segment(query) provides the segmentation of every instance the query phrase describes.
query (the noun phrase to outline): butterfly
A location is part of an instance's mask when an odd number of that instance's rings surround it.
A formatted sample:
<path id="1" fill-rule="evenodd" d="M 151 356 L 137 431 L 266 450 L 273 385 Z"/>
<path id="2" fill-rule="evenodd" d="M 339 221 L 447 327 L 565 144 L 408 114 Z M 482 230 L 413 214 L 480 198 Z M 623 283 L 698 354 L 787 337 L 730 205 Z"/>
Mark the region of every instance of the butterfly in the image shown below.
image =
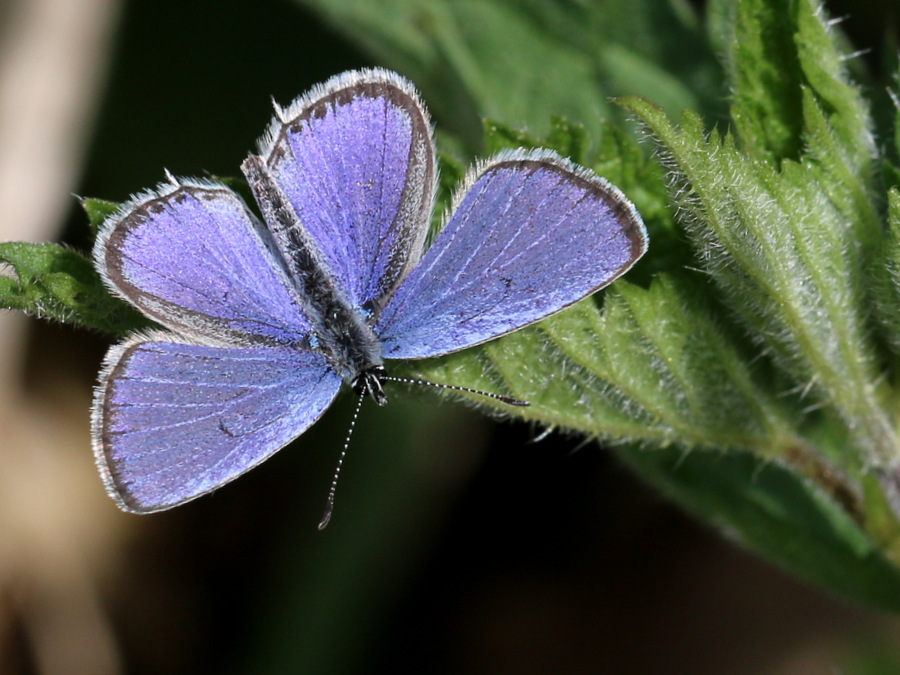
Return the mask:
<path id="1" fill-rule="evenodd" d="M 387 363 L 396 359 L 422 359 L 458 352 L 522 328 L 572 305 L 625 273 L 645 252 L 649 241 L 638 211 L 614 185 L 548 150 L 505 151 L 471 169 L 457 193 L 444 227 L 426 250 L 438 178 L 431 119 L 413 85 L 396 74 L 377 68 L 337 75 L 277 111 L 255 154 L 248 156 L 241 167 L 263 218 L 259 219 L 238 194 L 221 182 L 175 179 L 133 197 L 101 225 L 93 252 L 95 265 L 108 288 L 164 328 L 134 333 L 108 350 L 92 407 L 92 446 L 108 493 L 125 512 L 150 513 L 180 505 L 232 481 L 302 434 L 331 406 L 344 382 L 383 405 Z"/>

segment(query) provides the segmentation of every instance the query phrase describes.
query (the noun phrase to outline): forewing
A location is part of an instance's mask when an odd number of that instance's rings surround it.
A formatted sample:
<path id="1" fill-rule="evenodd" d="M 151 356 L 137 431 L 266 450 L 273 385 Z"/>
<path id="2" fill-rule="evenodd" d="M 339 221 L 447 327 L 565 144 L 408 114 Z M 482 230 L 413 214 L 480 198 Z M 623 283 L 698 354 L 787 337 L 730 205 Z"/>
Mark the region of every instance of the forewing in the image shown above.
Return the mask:
<path id="1" fill-rule="evenodd" d="M 295 225 L 287 232 L 273 225 L 288 260 L 297 251 L 313 251 L 352 305 L 377 311 L 384 298 L 421 256 L 433 205 L 436 175 L 432 129 L 428 114 L 411 84 L 389 71 L 377 69 L 344 73 L 315 88 L 284 110 L 279 110 L 260 146 L 266 170 L 285 195 L 296 214 Z"/>
<path id="2" fill-rule="evenodd" d="M 608 182 L 548 151 L 503 153 L 471 175 L 445 228 L 414 270 L 406 277 L 385 307 L 376 326 L 385 358 L 424 358 L 453 352 L 490 340 L 556 313 L 608 284 L 629 269 L 647 248 L 647 235 L 639 214 L 621 192 Z"/>
<path id="3" fill-rule="evenodd" d="M 143 514 L 171 508 L 215 489 L 251 469 L 298 436 L 322 415 L 338 393 L 341 381 L 317 353 L 275 348 L 222 348 L 170 342 L 165 334 L 146 337 L 135 336 L 110 349 L 95 398 L 92 416 L 92 435 L 95 458 L 109 493 L 122 509 Z"/>
<path id="4" fill-rule="evenodd" d="M 309 325 L 272 236 L 235 193 L 221 184 L 193 182 L 172 182 L 133 199 L 103 224 L 94 249 L 95 265 L 112 290 L 159 323 L 197 340 L 241 346 L 257 344 L 294 344 L 309 332 Z"/>

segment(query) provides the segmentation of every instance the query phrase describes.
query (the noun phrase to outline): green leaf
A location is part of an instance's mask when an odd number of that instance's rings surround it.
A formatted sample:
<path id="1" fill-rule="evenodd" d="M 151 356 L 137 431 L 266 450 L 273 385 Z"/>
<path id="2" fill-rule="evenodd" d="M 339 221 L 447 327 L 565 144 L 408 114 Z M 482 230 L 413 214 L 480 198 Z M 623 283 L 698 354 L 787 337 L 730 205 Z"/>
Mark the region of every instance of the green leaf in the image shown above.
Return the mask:
<path id="1" fill-rule="evenodd" d="M 882 332 L 887 342 L 896 354 L 900 354 L 900 190 L 895 187 L 888 191 L 888 217 L 889 231 L 884 246 L 881 259 L 875 263 L 874 268 L 877 273 L 872 275 L 878 315 L 882 325 Z"/>
<path id="2" fill-rule="evenodd" d="M 785 403 L 765 394 L 745 360 L 691 293 L 681 293 L 673 279 L 660 277 L 646 290 L 619 280 L 605 295 L 603 312 L 589 299 L 552 318 L 476 349 L 439 360 L 405 365 L 413 375 L 451 384 L 462 381 L 481 389 L 508 394 L 532 403 L 523 413 L 525 418 L 611 440 L 629 439 L 661 446 L 674 443 L 684 447 L 739 447 L 766 454 L 801 443 L 792 432 Z M 493 405 L 502 413 L 506 406 L 474 397 L 475 401 Z"/>
<path id="3" fill-rule="evenodd" d="M 792 428 L 798 444 L 772 445 L 770 457 L 805 481 L 792 488 L 794 499 L 780 487 L 763 498 L 746 470 L 723 500 L 727 467 L 740 458 L 733 443 L 726 457 L 707 460 L 703 454 L 692 456 L 703 472 L 685 482 L 662 455 L 628 455 L 628 459 L 690 509 L 730 529 L 741 540 L 803 576 L 873 604 L 888 596 L 887 606 L 897 610 L 892 570 L 885 560 L 899 560 L 895 466 L 900 457 L 896 432 L 897 397 L 885 383 L 878 339 L 871 334 L 871 300 L 876 298 L 889 343 L 896 344 L 898 327 L 896 264 L 900 200 L 891 194 L 891 238 L 886 246 L 878 211 L 877 162 L 867 104 L 848 76 L 831 27 L 818 4 L 807 0 L 788 3 L 745 0 L 731 14 L 718 4 L 716 31 L 730 30 L 730 70 L 735 91 L 732 112 L 740 143 L 731 135 L 706 130 L 699 115 L 685 113 L 679 129 L 658 107 L 634 97 L 623 101 L 657 140 L 674 199 L 698 263 L 714 283 L 721 301 L 772 359 L 772 375 L 780 390 L 800 392 L 808 411 L 784 409 L 780 422 Z M 811 489 L 805 514 L 795 488 Z M 752 507 L 753 500 L 768 502 L 770 513 Z M 802 524 L 812 514 L 822 522 Z"/>
<path id="4" fill-rule="evenodd" d="M 410 77 L 424 93 L 429 106 L 447 129 L 463 139 L 470 152 L 481 149 L 479 118 L 486 117 L 545 137 L 553 115 L 561 115 L 593 131 L 606 119 L 620 114 L 606 102 L 611 93 L 653 96 L 671 110 L 692 107 L 719 111 L 722 99 L 721 76 L 712 51 L 705 47 L 696 17 L 665 0 L 637 3 L 627 0 L 592 3 L 511 2 L 478 0 L 301 0 L 331 24 L 385 64 Z M 698 86 L 694 91 L 684 84 L 688 81 Z M 696 48 L 683 49 L 688 42 Z"/>
<path id="5" fill-rule="evenodd" d="M 796 41 L 799 59 L 809 91 L 814 92 L 827 120 L 828 134 L 833 134 L 835 138 L 833 144 L 855 176 L 856 181 L 871 187 L 875 149 L 869 106 L 856 85 L 851 81 L 846 67 L 847 55 L 838 49 L 836 43 L 839 37 L 835 25 L 825 21 L 821 5 L 813 0 L 795 0 L 798 6 L 796 18 Z M 813 140 L 824 132 L 820 127 L 807 136 L 807 140 Z M 812 147 L 810 154 L 821 159 L 820 153 Z"/>
<path id="6" fill-rule="evenodd" d="M 88 221 L 93 235 L 95 239 L 102 224 L 107 218 L 115 213 L 120 207 L 119 203 L 93 198 L 84 198 L 81 202 L 82 207 L 88 217 Z"/>
<path id="7" fill-rule="evenodd" d="M 762 159 L 798 158 L 802 147 L 801 83 L 802 75 L 794 37 L 795 23 L 792 19 L 792 2 L 773 3 L 766 0 L 747 0 L 735 4 L 736 10 L 733 16 L 732 34 L 727 41 L 729 74 L 735 89 L 731 113 L 737 134 L 742 140 L 745 151 Z"/>
<path id="8" fill-rule="evenodd" d="M 148 320 L 122 301 L 112 297 L 105 288 L 91 261 L 79 253 L 56 244 L 5 242 L 0 244 L 0 262 L 10 266 L 16 277 L 0 276 L 0 308 L 21 310 L 32 316 L 46 318 L 118 334 L 149 325 Z"/>
<path id="9" fill-rule="evenodd" d="M 484 124 L 485 154 L 490 156 L 504 149 L 535 148 L 552 148 L 560 154 L 579 164 L 586 164 L 588 145 L 587 133 L 582 125 L 573 123 L 560 116 L 552 116 L 551 121 L 551 129 L 546 139 L 541 140 L 524 131 L 514 128 L 493 120 L 486 120 Z"/>
<path id="10" fill-rule="evenodd" d="M 658 108 L 634 98 L 625 104 L 649 127 L 667 152 L 678 201 L 699 257 L 731 307 L 738 312 L 755 337 L 769 347 L 800 388 L 807 388 L 824 404 L 834 406 L 855 437 L 845 460 L 857 465 L 888 463 L 897 452 L 896 439 L 886 409 L 878 362 L 866 330 L 867 316 L 860 253 L 843 207 L 833 196 L 844 192 L 818 163 L 783 161 L 780 171 L 765 161 L 748 159 L 736 148 L 732 136 L 705 135 L 700 118 L 685 114 L 681 130 L 675 128 Z"/>

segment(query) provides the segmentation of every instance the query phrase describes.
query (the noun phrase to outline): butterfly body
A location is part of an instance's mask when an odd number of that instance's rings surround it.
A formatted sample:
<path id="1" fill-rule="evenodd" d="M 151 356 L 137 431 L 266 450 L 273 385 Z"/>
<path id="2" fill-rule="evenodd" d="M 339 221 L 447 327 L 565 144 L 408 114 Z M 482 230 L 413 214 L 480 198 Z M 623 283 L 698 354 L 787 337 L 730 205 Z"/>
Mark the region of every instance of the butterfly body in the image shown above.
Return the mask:
<path id="1" fill-rule="evenodd" d="M 276 223 L 279 231 L 291 233 L 288 259 L 284 261 L 287 269 L 293 270 L 289 278 L 295 281 L 297 297 L 310 324 L 310 331 L 304 347 L 320 351 L 334 370 L 356 390 L 358 383 L 372 382 L 371 374 L 383 371 L 380 343 L 374 331 L 364 310 L 353 306 L 322 262 L 323 257 L 312 240 L 302 236 L 303 230 L 285 196 L 268 173 L 261 157 L 252 155 L 243 162 L 242 169 L 258 203 L 263 205 L 266 222 Z M 362 390 L 369 392 L 382 392 L 381 388 L 363 386 Z M 380 404 L 384 403 L 383 393 L 373 396 Z"/>
<path id="2" fill-rule="evenodd" d="M 132 199 L 102 225 L 94 249 L 94 263 L 109 288 L 164 328 L 132 335 L 110 349 L 100 375 L 92 412 L 93 450 L 108 492 L 122 509 L 142 514 L 171 508 L 218 488 L 253 467 L 296 438 L 326 411 L 344 384 L 384 405 L 385 362 L 440 356 L 481 344 L 540 320 L 584 298 L 626 272 L 647 249 L 647 235 L 639 215 L 622 193 L 603 179 L 549 151 L 508 151 L 473 167 L 457 194 L 445 226 L 425 251 L 437 183 L 433 132 L 427 113 L 411 84 L 389 71 L 374 69 L 338 75 L 277 112 L 256 153 L 241 165 L 262 215 L 260 220 L 230 188 L 215 182 L 174 179 Z"/>

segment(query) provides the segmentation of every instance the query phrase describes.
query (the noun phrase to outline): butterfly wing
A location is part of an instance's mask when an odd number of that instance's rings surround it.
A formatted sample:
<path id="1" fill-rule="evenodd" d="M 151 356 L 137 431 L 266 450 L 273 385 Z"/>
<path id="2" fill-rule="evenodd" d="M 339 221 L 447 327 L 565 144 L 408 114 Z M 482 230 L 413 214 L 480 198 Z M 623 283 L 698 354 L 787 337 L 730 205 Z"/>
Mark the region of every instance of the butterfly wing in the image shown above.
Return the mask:
<path id="1" fill-rule="evenodd" d="M 548 151 L 503 153 L 471 174 L 443 231 L 416 267 L 397 288 L 379 317 L 375 330 L 382 341 L 384 358 L 423 358 L 454 352 L 492 339 L 554 314 L 606 285 L 628 270 L 647 248 L 647 236 L 639 214 L 619 190 L 606 181 Z"/>
<path id="2" fill-rule="evenodd" d="M 376 69 L 344 73 L 311 90 L 285 110 L 279 110 L 260 146 L 265 171 L 284 194 L 296 216 L 286 231 L 276 223 L 271 223 L 288 260 L 299 251 L 309 251 L 330 272 L 351 306 L 375 310 L 421 255 L 433 206 L 436 178 L 431 122 L 412 85 L 392 72 Z"/>
<path id="3" fill-rule="evenodd" d="M 300 297 L 291 281 L 271 235 L 235 193 L 221 184 L 173 181 L 135 198 L 103 224 L 93 251 L 96 267 L 113 291 L 159 323 L 193 339 L 237 346 L 260 344 L 296 344 L 309 332 L 309 324 L 302 309 Z"/>
<path id="4" fill-rule="evenodd" d="M 174 332 L 132 336 L 109 350 L 91 413 L 95 457 L 110 494 L 125 511 L 152 512 L 178 505 L 222 485 L 261 462 L 312 424 L 336 397 L 341 381 L 320 354 L 298 349 L 309 333 L 309 322 L 303 310 L 303 298 L 293 284 L 273 238 L 237 195 L 221 184 L 174 181 L 133 199 L 103 224 L 94 251 L 95 262 L 106 282 L 116 293 Z"/>
<path id="5" fill-rule="evenodd" d="M 331 404 L 342 382 L 319 353 L 280 348 L 223 348 L 173 342 L 167 333 L 147 336 L 133 336 L 110 350 L 96 392 L 92 418 L 92 433 L 95 458 L 108 491 L 122 509 L 139 513 L 158 511 L 189 501 L 230 481 L 262 462 L 313 424 Z"/>

